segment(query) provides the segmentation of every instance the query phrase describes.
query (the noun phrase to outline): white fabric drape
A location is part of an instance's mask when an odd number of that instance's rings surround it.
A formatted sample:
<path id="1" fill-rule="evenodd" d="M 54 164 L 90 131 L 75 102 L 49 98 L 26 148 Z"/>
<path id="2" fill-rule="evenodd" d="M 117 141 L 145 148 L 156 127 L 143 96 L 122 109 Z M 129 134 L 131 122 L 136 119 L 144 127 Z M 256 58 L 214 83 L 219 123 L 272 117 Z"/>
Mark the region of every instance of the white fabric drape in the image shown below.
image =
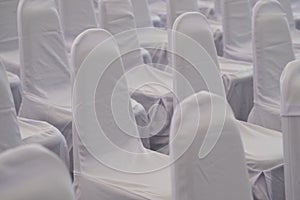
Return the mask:
<path id="1" fill-rule="evenodd" d="M 231 109 L 224 98 L 203 91 L 195 94 L 182 101 L 175 111 L 172 121 L 171 132 L 171 137 L 170 156 L 174 159 L 179 157 L 172 166 L 173 200 L 191 199 L 197 199 L 200 197 L 204 200 L 220 199 L 241 200 L 252 200 L 252 196 L 249 182 L 244 153 L 243 146 L 237 124 Z M 204 157 L 199 156 L 204 145 L 205 139 L 213 136 L 218 128 L 215 127 L 222 127 L 221 135 L 210 153 Z M 225 118 L 219 117 L 213 115 L 213 109 L 218 110 L 226 110 Z M 181 155 L 179 150 L 187 146 L 187 150 Z M 188 141 L 192 141 L 191 145 Z"/>
<path id="2" fill-rule="evenodd" d="M 268 128 L 281 131 L 280 106 L 280 76 L 287 63 L 295 59 L 292 44 L 289 28 L 285 13 L 278 2 L 274 0 L 262 0 L 257 3 L 254 8 L 253 23 L 252 30 L 253 28 L 253 40 L 254 62 L 254 106 L 249 116 L 248 121 L 255 124 Z"/>
<path id="3" fill-rule="evenodd" d="M 71 94 L 71 71 L 69 66 L 60 22 L 55 2 L 54 0 L 45 1 L 41 0 L 21 0 L 19 5 L 18 14 L 18 28 L 20 36 L 21 66 L 22 83 L 24 94 L 19 114 L 23 117 L 45 121 L 53 125 L 60 130 L 65 137 L 70 151 L 72 147 L 72 133 Z"/>
<path id="4" fill-rule="evenodd" d="M 73 101 L 74 115 L 74 133 L 75 185 L 79 199 L 108 199 L 160 199 L 162 200 L 171 199 L 170 175 L 169 168 L 160 168 L 170 161 L 167 156 L 151 151 L 145 149 L 140 141 L 138 131 L 134 121 L 127 85 L 118 47 L 116 42 L 108 32 L 102 32 L 110 38 L 96 47 L 87 57 L 80 66 L 74 86 L 74 97 Z"/>
<path id="5" fill-rule="evenodd" d="M 282 126 L 284 146 L 285 176 L 285 184 L 286 200 L 297 200 L 300 194 L 299 188 L 300 182 L 300 177 L 298 172 L 297 172 L 300 166 L 300 160 L 298 154 L 299 150 L 299 146 L 300 110 L 300 98 L 299 94 L 300 80 L 300 61 L 293 61 L 288 64 L 283 72 L 281 76 L 281 108 Z"/>
<path id="6" fill-rule="evenodd" d="M 96 46 L 110 37 L 111 36 L 106 34 L 100 29 L 88 29 L 80 34 L 74 41 L 71 51 L 72 55 L 72 61 L 73 69 L 75 73 L 74 77 L 76 80 L 76 75 L 78 71 L 80 66 L 86 57 Z M 149 134 L 148 123 L 149 123 L 148 116 L 145 110 L 142 105 L 135 101 L 136 100 L 131 99 L 131 101 L 132 107 L 136 122 L 137 122 L 139 132 L 142 139 L 143 144 L 146 148 L 150 148 Z"/>
<path id="7" fill-rule="evenodd" d="M 2 199 L 11 200 L 64 200 L 75 200 L 70 176 L 65 166 L 57 157 L 47 150 L 37 145 L 28 145 L 5 151 L 0 156 L 0 195 Z"/>
<path id="8" fill-rule="evenodd" d="M 9 1 L 5 0 L 1 0 L 0 3 L 0 25 L 1 29 L 0 34 L 0 56 L 2 59 L 6 69 L 7 70 L 17 75 L 20 75 L 20 65 L 18 41 L 17 20 L 17 9 L 19 1 L 20 0 L 11 0 Z"/>
<path id="9" fill-rule="evenodd" d="M 87 29 L 91 28 L 95 28 L 98 26 L 97 23 L 96 16 L 94 12 L 93 4 L 92 0 L 59 0 L 59 10 L 66 43 L 66 46 L 68 50 L 69 51 L 75 38 L 82 32 Z"/>
<path id="10" fill-rule="evenodd" d="M 193 13 L 188 13 L 184 14 L 177 19 L 176 28 L 174 25 L 174 30 L 182 33 L 192 38 L 203 47 L 204 47 L 209 54 L 212 58 L 219 70 L 221 71 L 224 84 L 228 101 L 232 108 L 234 112 L 237 119 L 246 120 L 250 111 L 252 107 L 253 95 L 252 83 L 253 69 L 251 64 L 243 62 L 222 58 L 218 58 L 217 55 L 215 45 L 214 45 L 212 32 L 208 23 L 205 16 L 199 13 L 195 12 Z M 183 66 L 187 64 L 187 63 L 181 65 Z"/>
<path id="11" fill-rule="evenodd" d="M 221 2 L 222 16 L 223 38 L 223 45 L 224 57 L 232 59 L 244 61 L 248 62 L 252 62 L 253 58 L 252 59 L 251 30 L 251 15 L 252 17 L 251 8 L 252 10 L 249 0 L 225 0 Z"/>
<path id="12" fill-rule="evenodd" d="M 65 163 L 68 167 L 69 162 L 69 158 L 68 153 L 66 142 L 64 138 L 58 130 L 49 124 L 44 122 L 22 118 L 17 117 L 14 105 L 12 94 L 9 88 L 9 85 L 7 77 L 3 67 L 0 61 L 0 94 L 1 92 L 0 101 L 1 105 L 0 116 L 0 122 L 2 129 L 0 136 L 1 136 L 0 149 L 1 153 L 4 150 L 18 146 L 22 144 L 31 144 L 33 143 L 42 145 L 58 155 Z"/>
<path id="13" fill-rule="evenodd" d="M 281 199 L 284 195 L 283 170 L 283 160 L 282 137 L 281 133 L 250 124 L 236 121 L 242 138 L 249 175 L 249 180 L 252 187 L 253 196 L 257 199 Z M 174 77 L 174 89 L 179 102 L 190 95 L 201 91 L 206 90 L 224 97 L 225 95 L 225 89 L 219 68 L 209 54 L 202 46 L 195 42 L 196 36 L 192 37 L 184 35 L 178 31 L 173 33 L 173 43 L 172 45 L 176 53 L 181 56 L 174 60 L 176 73 Z M 180 27 L 180 19 L 185 17 L 196 15 L 193 13 L 187 13 L 178 18 L 173 27 Z M 218 110 L 218 116 L 224 114 L 223 110 Z M 218 135 L 214 135 L 214 139 L 219 136 Z M 197 13 L 198 17 L 203 15 Z M 214 146 L 210 142 L 210 146 Z M 216 141 L 218 140 L 208 140 L 211 141 Z"/>
<path id="14" fill-rule="evenodd" d="M 151 124 L 149 125 L 150 131 L 150 135 L 156 135 L 159 139 L 157 140 L 168 138 L 168 127 L 170 122 L 170 118 L 172 114 L 172 76 L 170 73 L 162 71 L 151 66 L 144 64 L 141 55 L 139 43 L 135 26 L 134 18 L 130 1 L 128 0 L 102 0 L 101 5 L 102 27 L 114 35 L 118 43 L 121 53 L 124 66 L 126 72 L 125 74 L 128 84 L 129 90 L 135 100 L 143 105 L 147 112 L 150 112 L 150 118 Z M 155 151 L 159 148 L 156 143 L 156 139 L 154 139 L 153 144 Z M 159 119 L 161 115 L 166 116 L 164 120 Z M 158 109 L 163 108 L 162 112 Z M 164 154 L 168 152 L 163 150 Z"/>

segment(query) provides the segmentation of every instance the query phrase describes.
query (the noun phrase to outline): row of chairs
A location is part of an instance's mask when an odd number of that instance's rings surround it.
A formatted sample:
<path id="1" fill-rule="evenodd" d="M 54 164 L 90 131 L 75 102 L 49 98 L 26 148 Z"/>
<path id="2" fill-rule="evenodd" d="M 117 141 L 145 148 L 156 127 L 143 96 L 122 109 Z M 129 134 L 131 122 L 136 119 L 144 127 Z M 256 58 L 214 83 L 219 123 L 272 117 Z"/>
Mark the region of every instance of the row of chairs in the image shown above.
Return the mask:
<path id="1" fill-rule="evenodd" d="M 33 141 L 44 145 L 61 157 L 67 163 L 68 149 L 73 157 L 70 164 L 74 164 L 74 182 L 78 199 L 91 199 L 103 197 L 105 199 L 171 199 L 171 181 L 173 185 L 173 197 L 179 199 L 196 198 L 201 195 L 205 199 L 217 199 L 225 197 L 229 199 L 251 199 L 252 194 L 257 199 L 284 199 L 283 166 L 283 150 L 281 133 L 244 122 L 236 121 L 226 100 L 234 99 L 244 103 L 240 98 L 249 95 L 251 75 L 251 64 L 243 71 L 233 65 L 243 66 L 240 62 L 223 59 L 231 64 L 226 68 L 218 67 L 219 60 L 217 56 L 212 32 L 206 18 L 198 13 L 187 13 L 178 17 L 174 24 L 169 40 L 171 50 L 179 55 L 172 55 L 172 66 L 178 73 L 172 74 L 168 66 L 164 71 L 155 66 L 144 65 L 137 33 L 130 1 L 102 1 L 100 5 L 100 25 L 110 32 L 94 29 L 85 31 L 72 41 L 69 52 L 65 47 L 64 32 L 60 22 L 59 8 L 63 5 L 54 1 L 21 0 L 18 9 L 18 27 L 20 46 L 21 64 L 20 68 L 23 91 L 23 98 L 19 113 L 20 116 L 48 122 L 60 130 L 65 137 L 54 141 L 47 137 L 43 142 Z M 276 1 L 263 0 L 255 5 L 253 19 L 253 46 L 262 51 L 256 51 L 254 70 L 254 86 L 262 79 L 255 76 L 262 75 L 264 81 L 274 80 L 271 86 L 273 90 L 267 89 L 263 97 L 273 94 L 272 99 L 279 99 L 279 78 L 286 64 L 294 59 L 291 39 L 288 25 L 284 11 Z M 170 157 L 144 148 L 139 138 L 142 131 L 138 130 L 133 119 L 141 120 L 141 111 L 127 114 L 131 109 L 131 103 L 142 106 L 130 99 L 130 95 L 144 106 L 138 108 L 152 111 L 150 130 L 159 126 L 161 113 L 166 112 L 168 123 L 162 126 L 170 126 Z M 13 141 L 13 145 L 4 145 L 4 149 L 17 146 L 26 140 L 19 137 L 20 118 L 16 116 L 5 73 L 3 69 L 3 93 L 7 103 L 3 110 L 4 116 L 10 118 L 7 130 L 14 132 L 6 137 Z M 209 124 L 214 106 L 218 109 L 226 108 L 223 120 L 216 116 Z M 169 131 L 164 131 L 154 139 L 158 146 L 165 139 L 169 138 Z M 272 74 L 275 78 L 268 78 L 269 70 L 274 67 L 274 59 L 280 59 L 276 64 L 276 75 Z M 215 84 L 221 88 L 215 87 L 210 91 L 218 95 L 197 92 L 208 89 Z M 205 137 L 206 131 L 213 139 L 213 143 Z M 266 66 L 261 72 L 257 72 L 258 66 Z M 171 93 L 173 85 L 177 100 Z M 116 115 L 121 124 L 115 124 Z M 246 171 L 246 164 L 250 179 L 249 183 Z M 111 102 L 115 106 L 116 110 L 111 109 Z M 271 35 L 278 32 L 275 39 Z M 186 87 L 185 79 L 190 83 Z M 173 109 L 176 105 L 176 110 L 173 115 Z M 66 151 L 66 140 L 69 147 Z M 70 93 L 73 87 L 73 97 Z M 156 102 L 159 106 L 153 108 Z M 213 188 L 219 188 L 217 193 Z M 264 120 L 272 119 L 267 116 Z M 261 59 L 262 64 L 256 61 Z M 176 162 L 169 167 L 172 161 Z M 171 177 L 170 170 L 174 172 Z M 250 195 L 250 182 L 252 190 Z M 223 124 L 223 128 L 217 129 Z M 59 151 L 53 149 L 59 147 Z M 159 30 L 154 32 L 163 33 Z"/>

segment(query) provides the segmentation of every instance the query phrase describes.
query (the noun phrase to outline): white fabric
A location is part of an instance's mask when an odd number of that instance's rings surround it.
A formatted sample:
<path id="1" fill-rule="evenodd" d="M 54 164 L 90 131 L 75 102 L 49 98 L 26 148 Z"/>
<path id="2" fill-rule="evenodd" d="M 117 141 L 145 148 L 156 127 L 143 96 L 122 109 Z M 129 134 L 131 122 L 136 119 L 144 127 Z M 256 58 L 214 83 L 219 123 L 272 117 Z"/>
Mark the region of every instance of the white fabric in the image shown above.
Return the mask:
<path id="1" fill-rule="evenodd" d="M 131 0 L 131 3 L 133 7 L 133 10 L 135 18 L 137 28 L 150 27 L 154 26 L 153 25 L 151 19 L 150 11 L 148 5 L 147 0 Z"/>
<path id="2" fill-rule="evenodd" d="M 300 61 L 294 61 L 289 63 L 283 72 L 281 76 L 281 106 L 282 126 L 284 146 L 285 176 L 285 184 L 286 200 L 297 200 L 300 194 L 299 188 L 300 182 L 300 177 L 298 171 L 300 164 L 300 160 L 298 154 L 300 145 L 299 144 L 300 112 L 300 98 L 299 94 L 300 78 Z"/>
<path id="3" fill-rule="evenodd" d="M 20 78 L 16 75 L 10 72 L 6 71 L 7 76 L 10 86 L 11 91 L 13 96 L 14 103 L 16 111 L 17 114 L 18 112 L 21 104 L 22 98 L 22 89 L 21 82 Z M 2 62 L 0 58 L 0 63 Z"/>
<path id="4" fill-rule="evenodd" d="M 280 106 L 280 76 L 287 63 L 295 59 L 290 35 L 289 28 L 285 14 L 279 3 L 274 0 L 264 0 L 257 2 L 254 8 L 253 23 L 252 30 L 253 28 L 253 41 L 254 63 L 254 106 L 249 116 L 248 121 L 255 124 L 268 128 L 281 131 Z"/>
<path id="5" fill-rule="evenodd" d="M 2 152 L 10 148 L 12 148 L 18 146 L 22 143 L 20 135 L 19 128 L 17 125 L 17 119 L 12 95 L 10 91 L 9 85 L 6 73 L 1 62 L 0 63 L 0 99 L 1 97 L 0 104 L 0 121 L 1 127 L 0 142 L 0 152 Z"/>
<path id="6" fill-rule="evenodd" d="M 72 62 L 74 73 L 75 78 L 80 66 L 88 54 L 99 44 L 107 39 L 111 37 L 111 35 L 104 31 L 100 29 L 88 29 L 80 34 L 74 41 L 71 51 L 72 55 Z M 149 122 L 147 114 L 145 110 L 142 105 L 135 101 L 136 100 L 131 99 L 131 102 L 133 111 L 138 127 L 141 139 L 142 138 L 143 143 L 146 148 L 150 148 L 149 134 L 149 130 L 147 126 Z"/>
<path id="7" fill-rule="evenodd" d="M 0 61 L 0 94 L 1 92 L 0 101 L 1 102 L 0 109 L 1 107 L 0 113 L 1 135 L 0 133 L 1 140 L 0 147 L 0 151 L 17 146 L 24 144 L 34 143 L 43 145 L 44 146 L 55 153 L 68 165 L 69 163 L 69 159 L 67 147 L 66 142 L 64 138 L 58 130 L 49 124 L 44 122 L 32 120 L 21 118 L 17 118 L 14 105 L 12 94 L 9 88 L 9 85 L 7 77 L 3 67 Z"/>
<path id="8" fill-rule="evenodd" d="M 115 39 L 111 38 L 100 44 L 89 54 L 80 67 L 74 86 L 74 97 L 73 101 L 74 115 L 74 145 L 75 173 L 74 171 L 77 199 L 99 199 L 107 200 L 116 199 L 155 199 L 164 200 L 171 199 L 170 173 L 168 168 L 152 171 L 151 169 L 161 166 L 169 162 L 169 157 L 145 149 L 140 141 L 138 132 L 132 113 L 126 80 L 122 77 L 124 73 L 119 51 Z"/>
<path id="9" fill-rule="evenodd" d="M 281 133 L 263 128 L 261 127 L 237 121 L 241 136 L 244 148 L 253 195 L 257 199 L 282 199 L 284 191 L 283 184 L 283 157 Z M 223 87 L 223 81 L 218 66 L 216 66 L 216 62 L 205 49 L 193 40 L 193 37 L 180 35 L 178 31 L 173 33 L 173 47 L 179 55 L 185 59 L 185 60 L 176 57 L 174 66 L 177 72 L 174 77 L 174 89 L 179 102 L 190 95 L 204 90 L 208 90 L 212 93 L 214 93 L 225 97 L 225 88 Z M 180 26 L 180 18 L 194 14 L 191 14 L 185 14 L 178 18 L 173 27 Z M 221 116 L 224 112 L 221 110 L 217 110 L 217 114 Z M 187 79 L 189 84 L 185 84 Z M 195 39 L 200 36 L 194 36 Z M 211 50 L 214 48 L 207 48 Z"/>
<path id="10" fill-rule="evenodd" d="M 184 0 L 186 1 L 178 0 L 167 0 L 167 5 L 168 11 L 167 9 L 168 21 L 168 28 L 171 29 L 177 17 L 182 14 L 186 12 L 196 12 L 198 11 L 197 0 Z M 214 38 L 215 44 L 217 48 L 218 55 L 222 55 L 223 54 L 222 37 L 222 29 L 221 25 L 219 21 L 211 20 L 209 20 L 210 25 L 212 28 L 214 34 Z"/>
<path id="11" fill-rule="evenodd" d="M 70 177 L 66 168 L 62 162 L 54 155 L 45 149 L 37 145 L 27 145 L 7 151 L 0 155 L 0 195 L 2 199 L 11 200 L 75 200 Z"/>
<path id="12" fill-rule="evenodd" d="M 168 42 L 167 33 L 166 31 L 151 31 L 150 26 L 154 29 L 152 24 L 151 17 L 148 5 L 147 0 L 131 0 L 134 17 L 136 24 L 139 43 L 140 43 L 141 47 L 146 48 L 149 52 L 151 56 L 152 63 L 168 64 L 167 49 Z M 148 26 L 148 29 L 144 29 L 147 28 Z"/>
<path id="13" fill-rule="evenodd" d="M 20 66 L 18 41 L 17 20 L 17 9 L 19 0 L 1 0 L 0 3 L 0 25 L 1 29 L 0 34 L 0 58 L 1 56 L 5 66 L 5 67 L 8 71 L 12 72 L 17 75 L 20 75 Z"/>
<path id="14" fill-rule="evenodd" d="M 221 71 L 224 84 L 228 101 L 232 108 L 234 112 L 237 119 L 246 120 L 250 111 L 252 107 L 253 95 L 253 89 L 252 83 L 253 69 L 251 64 L 243 62 L 240 62 L 223 58 L 218 58 L 217 55 L 213 40 L 212 32 L 207 21 L 205 16 L 199 13 L 195 12 L 193 13 L 186 13 L 180 16 L 176 21 L 176 27 L 174 23 L 174 30 L 182 33 L 192 38 L 206 50 L 220 70 Z"/>
<path id="15" fill-rule="evenodd" d="M 131 4 L 129 0 L 102 0 L 101 3 L 102 27 L 114 35 L 118 43 L 122 55 L 122 59 L 126 73 L 125 75 L 128 83 L 129 90 L 135 100 L 143 105 L 147 112 L 153 111 L 153 115 L 150 113 L 150 118 L 151 124 L 149 125 L 150 131 L 150 135 L 154 135 L 158 136 L 158 140 L 168 138 L 168 132 L 165 128 L 165 125 L 169 125 L 170 121 L 170 117 L 172 114 L 172 76 L 170 73 L 162 71 L 151 66 L 144 64 L 141 56 L 138 38 L 135 28 L 135 24 Z M 166 121 L 162 122 L 159 117 L 161 112 L 158 107 L 163 108 L 166 115 Z M 162 127 L 158 128 L 158 124 L 166 124 Z"/>
<path id="16" fill-rule="evenodd" d="M 91 28 L 95 28 L 98 26 L 97 23 L 96 16 L 94 12 L 93 4 L 92 0 L 59 0 L 59 10 L 66 43 L 66 45 L 69 51 L 75 38 L 82 32 L 87 29 Z"/>
<path id="17" fill-rule="evenodd" d="M 202 200 L 222 199 L 239 200 L 252 200 L 252 196 L 249 183 L 242 141 L 236 121 L 229 105 L 225 104 L 226 100 L 216 95 L 203 91 L 187 98 L 179 105 L 180 109 L 176 109 L 173 116 L 170 137 L 171 142 L 170 151 L 170 155 L 173 159 L 180 156 L 172 166 L 173 200 L 191 199 L 199 199 L 200 196 Z M 216 144 L 210 153 L 204 157 L 199 156 L 201 149 L 204 145 L 205 137 L 211 137 L 216 131 L 218 126 L 222 127 L 221 135 Z M 225 109 L 221 107 L 226 106 L 226 115 L 224 120 L 220 117 L 213 116 L 213 109 Z M 179 149 L 189 146 L 181 157 Z M 190 146 L 188 141 L 193 141 Z"/>
<path id="18" fill-rule="evenodd" d="M 28 118 L 45 121 L 53 125 L 60 130 L 65 137 L 70 151 L 72 146 L 72 133 L 71 94 L 71 71 L 69 66 L 60 23 L 58 14 L 54 0 L 45 1 L 43 0 L 21 0 L 19 4 L 18 17 L 19 24 L 18 28 L 20 36 L 21 66 L 22 84 L 24 93 L 19 115 Z"/>
<path id="19" fill-rule="evenodd" d="M 225 0 L 221 2 L 222 16 L 223 38 L 224 57 L 232 59 L 244 61 L 248 62 L 252 62 L 253 58 L 252 59 L 251 30 L 251 17 L 252 15 L 251 10 L 251 6 L 249 0 Z"/>

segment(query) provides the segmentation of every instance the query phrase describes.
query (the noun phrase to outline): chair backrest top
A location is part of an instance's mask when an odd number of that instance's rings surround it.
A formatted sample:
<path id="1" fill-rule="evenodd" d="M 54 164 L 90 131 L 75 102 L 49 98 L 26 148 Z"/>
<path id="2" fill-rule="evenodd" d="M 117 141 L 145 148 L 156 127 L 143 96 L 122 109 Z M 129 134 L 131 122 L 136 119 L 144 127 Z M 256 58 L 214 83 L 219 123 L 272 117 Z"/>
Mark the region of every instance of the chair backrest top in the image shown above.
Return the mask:
<path id="1" fill-rule="evenodd" d="M 272 106 L 279 109 L 280 103 L 280 76 L 287 63 L 295 59 L 289 28 L 285 13 L 279 3 L 275 0 L 262 0 L 257 2 L 253 9 L 253 41 L 254 63 L 254 102 L 260 105 L 268 106 Z"/>
<path id="2" fill-rule="evenodd" d="M 20 0 L 18 11 L 18 26 L 20 37 L 21 72 L 22 81 L 24 92 L 47 100 L 54 98 L 52 94 L 55 92 L 62 91 L 59 98 L 63 99 L 67 99 L 71 92 L 71 70 L 68 61 L 60 20 L 55 1 L 51 0 L 46 1 L 42 0 Z M 62 98 L 62 96 L 66 96 L 66 98 Z"/>
<path id="3" fill-rule="evenodd" d="M 178 158 L 172 166 L 173 196 L 177 199 L 197 199 L 200 195 L 203 200 L 219 199 L 243 199 L 251 200 L 252 198 L 246 165 L 243 147 L 236 121 L 230 107 L 227 103 L 226 98 L 222 98 L 216 95 L 204 91 L 190 96 L 182 102 L 176 109 L 173 116 L 170 135 L 172 143 L 170 143 L 170 155 L 173 159 Z M 211 150 L 203 156 L 201 151 L 209 143 L 215 144 Z M 220 110 L 225 111 L 221 118 Z M 220 137 L 214 138 L 220 132 Z M 183 151 L 182 157 L 179 155 Z"/>

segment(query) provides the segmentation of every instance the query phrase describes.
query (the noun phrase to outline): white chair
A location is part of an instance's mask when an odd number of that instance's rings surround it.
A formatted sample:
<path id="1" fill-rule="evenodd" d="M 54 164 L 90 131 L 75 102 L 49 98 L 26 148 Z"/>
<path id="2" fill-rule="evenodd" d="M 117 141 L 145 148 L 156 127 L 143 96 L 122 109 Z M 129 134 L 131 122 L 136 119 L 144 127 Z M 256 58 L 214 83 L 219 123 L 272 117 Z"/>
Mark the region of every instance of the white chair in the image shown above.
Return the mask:
<path id="1" fill-rule="evenodd" d="M 147 0 L 131 0 L 136 21 L 136 24 L 138 28 L 149 27 L 161 27 L 163 26 L 161 20 L 158 16 L 154 15 L 151 15 Z"/>
<path id="2" fill-rule="evenodd" d="M 1 137 L 0 144 L 0 150 L 1 152 L 6 149 L 21 145 L 22 144 L 31 144 L 33 143 L 42 145 L 58 155 L 65 163 L 68 167 L 69 161 L 68 151 L 65 139 L 59 131 L 54 127 L 47 123 L 39 121 L 22 118 L 17 117 L 11 92 L 9 88 L 8 80 L 6 74 L 3 67 L 0 62 L 0 106 L 1 107 L 0 114 L 0 123 L 2 128 L 0 136 Z"/>
<path id="3" fill-rule="evenodd" d="M 217 57 L 217 54 L 213 39 L 212 31 L 205 16 L 197 12 L 193 12 L 191 13 L 186 13 L 180 16 L 176 21 L 176 27 L 175 31 L 181 32 L 195 40 L 195 42 L 203 46 L 212 58 L 222 75 L 228 101 L 231 106 L 236 117 L 238 119 L 246 121 L 253 105 L 253 88 L 252 84 L 253 70 L 252 64 L 248 63 Z M 181 63 L 182 67 L 188 63 Z"/>
<path id="4" fill-rule="evenodd" d="M 254 62 L 254 75 L 253 79 L 254 89 L 254 106 L 249 116 L 248 121 L 261 126 L 275 130 L 281 131 L 280 104 L 280 76 L 287 63 L 295 59 L 292 44 L 289 28 L 285 14 L 279 3 L 274 0 L 264 0 L 257 2 L 254 8 L 253 23 L 252 30 L 253 28 L 253 40 Z"/>
<path id="5" fill-rule="evenodd" d="M 97 46 L 85 59 L 79 69 L 74 86 L 74 96 L 73 100 L 74 116 L 74 156 L 75 163 L 74 180 L 78 200 L 79 199 L 87 199 L 91 200 L 96 199 L 158 199 L 162 200 L 171 199 L 171 185 L 169 168 L 160 168 L 170 161 L 167 156 L 151 151 L 145 149 L 141 143 L 130 105 L 130 99 L 126 81 L 118 47 L 116 42 L 108 32 L 102 32 L 110 37 Z"/>
<path id="6" fill-rule="evenodd" d="M 142 58 L 133 15 L 130 0 L 101 0 L 101 13 L 102 27 L 112 33 L 116 39 L 120 49 L 128 83 L 129 90 L 132 95 L 132 98 L 143 105 L 147 112 L 153 112 L 153 118 L 151 113 L 150 115 L 150 135 L 154 135 L 158 136 L 159 140 L 168 138 L 168 127 L 172 112 L 172 77 L 171 73 L 161 70 L 149 65 L 145 65 Z M 161 114 L 159 108 L 163 108 L 163 116 L 165 116 L 165 121 L 162 121 L 159 117 Z M 154 138 L 153 145 L 155 150 L 160 147 L 156 148 L 155 139 Z"/>
<path id="7" fill-rule="evenodd" d="M 11 200 L 42 200 L 40 199 L 49 200 L 75 200 L 70 176 L 65 166 L 55 155 L 43 148 L 37 145 L 27 145 L 24 146 L 5 151 L 0 156 L 0 194 L 2 199 Z"/>
<path id="8" fill-rule="evenodd" d="M 300 102 L 300 97 L 298 92 L 300 84 L 300 61 L 293 61 L 288 64 L 284 70 L 281 76 L 281 110 L 282 126 L 284 147 L 285 175 L 285 188 L 286 200 L 295 200 L 299 197 L 300 193 L 299 188 L 300 181 L 300 177 L 298 171 L 300 164 L 300 160 L 298 154 L 299 150 L 299 142 L 300 114 L 299 110 Z"/>
<path id="9" fill-rule="evenodd" d="M 22 98 L 22 89 L 21 82 L 20 78 L 16 75 L 8 71 L 6 71 L 7 76 L 10 87 L 13 97 L 15 107 L 17 114 L 18 112 L 21 104 Z M 0 57 L 0 62 L 3 67 L 4 65 L 2 61 Z"/>
<path id="10" fill-rule="evenodd" d="M 167 49 L 168 43 L 167 31 L 159 29 L 158 30 L 154 28 L 155 22 L 151 18 L 151 16 L 148 5 L 147 0 L 131 0 L 132 9 L 134 17 L 136 24 L 137 32 L 140 45 L 144 48 L 150 53 L 151 57 L 152 63 L 168 64 L 168 59 L 167 55 L 168 55 Z"/>
<path id="11" fill-rule="evenodd" d="M 252 17 L 251 8 L 252 10 L 249 0 L 225 0 L 221 2 L 222 16 L 223 38 L 223 47 L 224 57 L 231 59 L 244 61 L 248 62 L 252 62 L 253 58 L 252 53 L 251 26 L 251 15 Z"/>
<path id="12" fill-rule="evenodd" d="M 168 10 L 167 14 L 168 18 L 168 29 L 172 29 L 174 23 L 177 17 L 186 12 L 198 12 L 197 0 L 184 0 L 186 1 L 178 0 L 166 0 L 167 2 L 167 6 Z M 222 37 L 222 27 L 220 23 L 220 22 L 213 20 L 209 20 L 209 23 L 212 29 L 214 37 L 214 39 L 218 54 L 221 55 L 223 54 Z"/>
<path id="13" fill-rule="evenodd" d="M 80 66 L 86 57 L 96 46 L 104 41 L 110 37 L 110 35 L 107 35 L 103 30 L 99 29 L 88 29 L 80 34 L 74 41 L 72 48 L 71 47 L 72 61 L 73 69 L 75 73 L 74 77 L 76 78 L 76 75 L 80 67 Z M 138 128 L 144 147 L 149 148 L 150 148 L 150 145 L 149 136 L 150 138 L 148 125 L 149 123 L 148 116 L 143 106 L 134 100 L 132 98 L 131 101 L 132 107 L 136 122 L 137 122 Z"/>
<path id="14" fill-rule="evenodd" d="M 278 132 L 254 125 L 239 121 L 236 121 L 240 132 L 244 148 L 246 161 L 248 169 L 250 184 L 251 182 L 253 196 L 257 199 L 284 199 L 283 168 L 283 159 L 282 134 Z M 188 29 L 182 29 L 173 33 L 172 40 L 173 51 L 177 53 L 181 57 L 174 57 L 174 67 L 176 72 L 174 78 L 174 88 L 178 103 L 195 93 L 205 90 L 218 95 L 224 97 L 226 93 L 220 71 L 214 59 L 210 55 L 209 51 L 214 48 L 208 48 L 207 52 L 203 46 L 194 41 L 200 38 L 196 34 L 192 35 L 192 31 Z M 174 25 L 174 30 L 179 30 L 184 27 L 180 23 L 182 18 L 188 19 L 189 15 L 193 17 L 193 13 L 183 15 L 177 19 Z M 217 113 L 221 118 L 224 113 L 223 110 L 217 109 Z M 209 150 L 213 143 L 205 147 Z M 214 137 L 219 136 L 214 134 Z M 213 142 L 214 140 L 208 140 Z"/>
<path id="15" fill-rule="evenodd" d="M 64 35 L 67 48 L 69 52 L 71 49 L 72 44 L 75 38 L 82 32 L 87 29 L 91 28 L 95 28 L 98 26 L 97 23 L 96 16 L 94 12 L 93 4 L 92 0 L 84 0 L 86 1 L 78 0 L 60 0 L 58 1 L 59 7 L 59 11 L 61 18 L 62 27 L 64 31 Z"/>
<path id="16" fill-rule="evenodd" d="M 71 101 L 71 70 L 68 62 L 66 50 L 63 39 L 63 35 L 55 1 L 53 0 L 46 1 L 40 0 L 21 0 L 19 4 L 18 13 L 18 20 L 19 24 L 18 28 L 20 36 L 21 67 L 22 83 L 24 93 L 19 115 L 27 118 L 45 121 L 53 125 L 60 130 L 66 139 L 70 152 L 72 147 L 72 124 Z"/>
<path id="17" fill-rule="evenodd" d="M 20 65 L 18 41 L 17 20 L 17 9 L 19 1 L 20 0 L 11 0 L 9 1 L 5 0 L 1 0 L 0 3 L 0 17 L 1 15 L 0 25 L 1 29 L 0 34 L 0 56 L 2 59 L 6 69 L 11 72 L 17 75 L 20 75 Z"/>
<path id="18" fill-rule="evenodd" d="M 172 166 L 173 200 L 192 199 L 198 199 L 200 196 L 202 200 L 222 199 L 239 200 L 252 200 L 251 188 L 247 171 L 242 141 L 237 124 L 231 109 L 224 98 L 204 91 L 190 96 L 180 103 L 174 113 L 171 129 L 171 136 L 170 155 L 173 159 L 178 158 Z M 218 127 L 221 127 L 221 134 L 210 152 L 204 156 L 201 155 L 201 151 L 206 142 L 205 138 L 210 138 L 218 131 Z M 218 117 L 212 113 L 218 110 L 226 110 L 225 118 Z M 182 153 L 177 149 L 182 149 L 184 147 L 188 148 Z"/>

